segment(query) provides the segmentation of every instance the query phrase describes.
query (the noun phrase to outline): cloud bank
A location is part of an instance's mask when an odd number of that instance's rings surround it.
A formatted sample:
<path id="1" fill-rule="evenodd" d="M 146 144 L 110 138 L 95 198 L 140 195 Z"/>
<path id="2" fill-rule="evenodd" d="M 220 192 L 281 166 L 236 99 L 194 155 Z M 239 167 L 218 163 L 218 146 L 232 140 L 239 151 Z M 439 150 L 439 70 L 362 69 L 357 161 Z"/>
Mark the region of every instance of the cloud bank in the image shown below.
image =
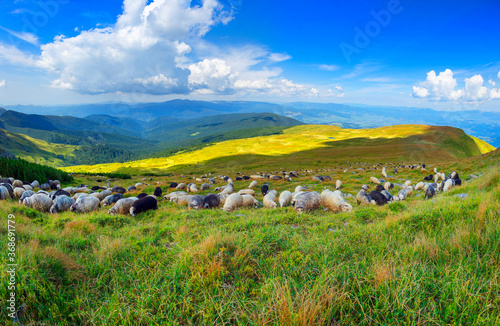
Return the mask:
<path id="1" fill-rule="evenodd" d="M 495 88 L 490 89 L 483 85 L 484 83 L 484 79 L 480 74 L 464 79 L 465 87 L 461 89 L 457 89 L 457 81 L 454 77 L 453 73 L 450 69 L 446 69 L 444 72 L 440 72 L 437 76 L 435 71 L 430 71 L 427 75 L 426 80 L 413 87 L 413 96 L 419 98 L 427 98 L 436 101 L 454 101 L 475 102 L 491 100 L 500 98 L 500 93 L 499 89 Z M 489 83 L 494 87 L 496 84 L 493 80 Z M 500 71 L 497 76 L 500 78 Z"/>
<path id="2" fill-rule="evenodd" d="M 41 69 L 55 76 L 51 83 L 52 87 L 71 90 L 82 94 L 137 93 L 154 95 L 191 94 L 241 95 L 258 93 L 279 96 L 319 97 L 319 91 L 313 87 L 295 83 L 280 76 L 283 71 L 274 64 L 291 59 L 289 54 L 272 52 L 260 46 L 245 46 L 223 49 L 204 41 L 203 37 L 216 25 L 229 23 L 233 18 L 233 10 L 224 6 L 217 0 L 201 0 L 193 4 L 191 0 L 123 0 L 123 11 L 113 26 L 82 31 L 75 37 L 56 36 L 53 42 L 41 46 L 41 55 L 37 57 L 23 53 L 14 47 L 0 44 L 0 58 L 15 64 Z M 16 36 L 34 44 L 39 41 L 35 36 L 20 34 Z"/>

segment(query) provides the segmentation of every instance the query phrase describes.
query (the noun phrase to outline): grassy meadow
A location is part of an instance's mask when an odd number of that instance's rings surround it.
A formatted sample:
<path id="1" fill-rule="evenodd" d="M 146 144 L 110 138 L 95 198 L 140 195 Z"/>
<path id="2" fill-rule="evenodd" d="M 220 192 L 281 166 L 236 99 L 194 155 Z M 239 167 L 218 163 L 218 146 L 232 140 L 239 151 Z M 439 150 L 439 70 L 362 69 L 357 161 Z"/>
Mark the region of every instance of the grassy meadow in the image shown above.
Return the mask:
<path id="1" fill-rule="evenodd" d="M 299 169 L 303 167 L 319 168 L 332 164 L 336 165 L 345 162 L 399 162 L 411 157 L 413 162 L 436 162 L 453 160 L 483 154 L 495 148 L 483 141 L 465 134 L 462 130 L 449 127 L 439 127 L 420 125 L 401 125 L 370 129 L 344 129 L 335 126 L 319 125 L 304 125 L 287 128 L 282 134 L 223 141 L 197 150 L 161 158 L 154 158 L 131 162 L 94 165 L 84 165 L 61 168 L 69 172 L 117 172 L 134 174 L 149 173 L 182 172 L 205 173 L 219 171 L 236 172 L 242 169 Z"/>
<path id="2" fill-rule="evenodd" d="M 415 185 L 435 167 L 446 173 L 456 170 L 464 181 L 463 186 L 424 202 L 422 192 L 414 192 L 407 200 L 382 207 L 369 206 L 357 207 L 353 198 L 347 200 L 356 207 L 352 213 L 333 214 L 322 209 L 299 215 L 290 207 L 275 209 L 241 209 L 229 214 L 219 209 L 195 211 L 161 200 L 158 210 L 136 216 L 108 216 L 105 209 L 90 214 L 80 215 L 68 212 L 53 215 L 43 214 L 11 202 L 1 202 L 0 215 L 16 214 L 18 263 L 18 305 L 23 306 L 19 318 L 22 325 L 380 325 L 500 325 L 500 179 L 499 174 L 500 154 L 499 150 L 487 154 L 428 166 L 428 171 L 401 169 L 395 176 L 389 168 L 389 181 L 397 184 L 411 179 Z M 323 171 L 308 173 L 303 171 L 292 181 L 270 181 L 271 188 L 281 191 L 304 184 L 317 191 L 334 187 L 335 179 L 343 180 L 343 192 L 354 194 L 372 176 L 380 177 L 381 167 L 373 168 L 373 164 L 322 165 Z M 127 197 L 142 192 L 151 193 L 158 184 L 166 190 L 170 182 L 188 182 L 200 175 L 175 173 L 171 176 L 158 176 L 146 181 L 137 175 L 128 180 L 113 179 L 112 183 L 127 187 L 138 182 L 148 183 Z M 82 183 L 96 185 L 98 176 L 75 175 L 74 185 Z M 315 174 L 332 176 L 333 182 L 319 183 L 310 180 Z M 235 181 L 235 190 L 246 188 L 251 181 Z M 3 239 L 7 232 L 5 218 L 0 228 Z M 237 176 L 219 169 L 216 174 Z M 1 297 L 7 297 L 6 287 L 1 287 Z M 1 253 L 2 265 L 6 260 L 6 250 Z M 466 181 L 471 174 L 476 174 L 479 178 Z M 2 283 L 6 283 L 6 274 L 2 272 Z M 8 314 L 2 306 L 2 319 Z M 468 194 L 464 200 L 456 194 Z M 216 186 L 225 183 L 218 178 Z"/>

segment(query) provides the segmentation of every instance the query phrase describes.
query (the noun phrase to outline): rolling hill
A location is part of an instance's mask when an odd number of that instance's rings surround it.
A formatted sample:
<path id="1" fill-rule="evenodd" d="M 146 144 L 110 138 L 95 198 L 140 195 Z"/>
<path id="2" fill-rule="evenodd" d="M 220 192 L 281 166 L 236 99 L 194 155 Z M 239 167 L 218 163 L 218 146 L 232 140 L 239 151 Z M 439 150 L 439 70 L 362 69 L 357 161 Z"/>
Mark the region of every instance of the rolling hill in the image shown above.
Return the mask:
<path id="1" fill-rule="evenodd" d="M 169 157 L 149 159 L 118 164 L 107 164 L 91 166 L 77 166 L 64 169 L 73 172 L 109 172 L 116 171 L 136 174 L 145 172 L 160 173 L 175 171 L 195 172 L 208 172 L 223 168 L 227 171 L 245 171 L 259 169 L 297 169 L 344 162 L 370 161 L 375 162 L 402 162 L 406 161 L 419 162 L 437 162 L 470 157 L 491 151 L 496 149 L 482 140 L 472 138 L 459 129 L 450 127 L 437 127 L 421 125 L 402 125 L 371 129 L 344 129 L 335 126 L 313 125 L 303 125 L 286 129 L 280 134 L 220 142 L 192 152 L 175 154 Z"/>

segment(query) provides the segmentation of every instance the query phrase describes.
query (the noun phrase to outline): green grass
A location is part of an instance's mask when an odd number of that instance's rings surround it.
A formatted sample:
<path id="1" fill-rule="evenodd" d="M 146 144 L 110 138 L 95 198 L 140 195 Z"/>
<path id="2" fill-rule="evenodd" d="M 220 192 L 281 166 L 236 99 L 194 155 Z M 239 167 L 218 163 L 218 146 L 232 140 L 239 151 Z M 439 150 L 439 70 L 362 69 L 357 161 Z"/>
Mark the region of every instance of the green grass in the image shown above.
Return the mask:
<path id="1" fill-rule="evenodd" d="M 220 211 L 193 211 L 161 201 L 159 210 L 134 217 L 128 216 L 109 217 L 104 210 L 84 215 L 69 213 L 49 215 L 22 208 L 15 202 L 1 202 L 0 216 L 15 213 L 17 225 L 18 270 L 17 274 L 19 301 L 25 308 L 20 318 L 21 324 L 99 325 L 353 325 L 500 325 L 499 273 L 500 269 L 500 154 L 498 150 L 492 153 L 437 165 L 438 169 L 448 173 L 455 169 L 465 181 L 470 174 L 483 174 L 477 179 L 427 202 L 416 192 L 404 202 L 382 207 L 356 207 L 353 213 L 334 214 L 321 209 L 298 216 L 292 209 L 242 209 L 229 214 Z M 341 171 L 346 167 L 324 165 L 320 174 L 333 176 L 334 181 L 320 184 L 310 180 L 313 173 L 303 173 L 291 183 L 280 181 L 271 182 L 271 187 L 278 190 L 293 189 L 300 183 L 320 192 L 325 186 L 331 188 L 336 179 L 344 181 L 342 191 L 354 194 L 370 176 L 380 176 L 380 170 L 358 170 L 355 164 L 346 174 Z M 156 177 L 137 192 L 151 192 L 159 181 L 165 190 L 170 181 L 190 181 L 193 177 L 176 175 L 167 177 Z M 389 180 L 400 183 L 409 178 L 415 183 L 428 172 L 400 168 L 400 173 Z M 76 175 L 75 183 L 95 184 L 97 177 Z M 125 187 L 140 181 L 142 177 L 118 181 Z M 236 190 L 245 188 L 250 181 L 236 181 Z M 453 196 L 458 193 L 468 193 L 466 200 Z M 0 296 L 7 297 L 6 287 L 0 287 Z M 1 237 L 6 234 L 6 222 L 0 228 Z M 2 305 L 0 318 L 6 318 L 6 310 Z M 6 273 L 1 273 L 1 282 L 6 284 Z M 0 256 L 2 263 L 6 261 L 5 249 Z"/>

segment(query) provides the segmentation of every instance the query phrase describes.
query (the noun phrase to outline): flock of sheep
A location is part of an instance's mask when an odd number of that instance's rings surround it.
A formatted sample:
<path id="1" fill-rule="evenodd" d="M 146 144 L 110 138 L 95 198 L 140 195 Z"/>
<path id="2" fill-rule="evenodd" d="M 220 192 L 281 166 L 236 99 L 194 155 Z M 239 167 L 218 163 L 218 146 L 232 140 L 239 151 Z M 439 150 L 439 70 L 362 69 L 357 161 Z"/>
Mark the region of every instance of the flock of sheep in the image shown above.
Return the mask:
<path id="1" fill-rule="evenodd" d="M 199 187 L 193 183 L 171 183 L 168 188 L 175 190 L 163 196 L 164 200 L 180 205 L 186 205 L 191 209 L 208 209 L 221 208 L 228 213 L 243 207 L 251 207 L 256 208 L 262 205 L 267 208 L 272 209 L 291 205 L 298 213 L 314 210 L 321 207 L 332 212 L 351 212 L 353 208 L 345 199 L 353 196 L 340 191 L 343 182 L 336 180 L 334 190 L 326 189 L 320 193 L 310 190 L 303 186 L 297 186 L 293 192 L 286 190 L 279 194 L 277 190 L 271 190 L 266 182 L 261 186 L 262 204 L 257 200 L 255 188 L 258 187 L 258 181 L 267 179 L 276 180 L 283 179 L 288 180 L 298 176 L 298 172 L 284 172 L 282 177 L 278 175 L 257 175 L 237 177 L 237 181 L 254 179 L 247 188 L 236 192 L 233 180 L 227 176 L 218 176 L 228 184 L 214 188 L 214 193 L 203 196 L 195 193 L 211 189 L 216 182 L 215 179 L 204 176 L 195 180 L 203 183 Z M 79 213 L 87 213 L 99 210 L 102 207 L 111 207 L 108 211 L 109 215 L 128 214 L 135 216 L 142 212 L 158 208 L 158 202 L 163 194 L 162 187 L 156 187 L 153 194 L 142 193 L 136 196 L 126 198 L 124 194 L 145 186 L 142 182 L 126 189 L 118 186 L 111 187 L 108 179 L 108 187 L 95 186 L 90 188 L 86 185 L 62 188 L 59 180 L 51 181 L 41 184 L 37 181 L 29 182 L 0 177 L 0 200 L 19 198 L 19 203 L 42 212 L 58 213 L 65 211 L 71 211 Z M 369 186 L 364 184 L 356 196 L 357 204 L 382 205 L 404 200 L 415 191 L 423 191 L 426 199 L 434 197 L 440 190 L 445 192 L 462 183 L 457 172 L 453 172 L 447 176 L 434 168 L 434 175 L 427 176 L 413 187 L 410 179 L 401 185 L 397 195 L 390 195 L 396 185 L 371 176 L 370 182 L 375 184 L 375 190 L 368 192 Z M 331 177 L 314 175 L 312 180 L 321 182 Z M 382 176 L 387 178 L 386 167 L 382 168 Z M 398 173 L 395 167 L 393 173 Z"/>

